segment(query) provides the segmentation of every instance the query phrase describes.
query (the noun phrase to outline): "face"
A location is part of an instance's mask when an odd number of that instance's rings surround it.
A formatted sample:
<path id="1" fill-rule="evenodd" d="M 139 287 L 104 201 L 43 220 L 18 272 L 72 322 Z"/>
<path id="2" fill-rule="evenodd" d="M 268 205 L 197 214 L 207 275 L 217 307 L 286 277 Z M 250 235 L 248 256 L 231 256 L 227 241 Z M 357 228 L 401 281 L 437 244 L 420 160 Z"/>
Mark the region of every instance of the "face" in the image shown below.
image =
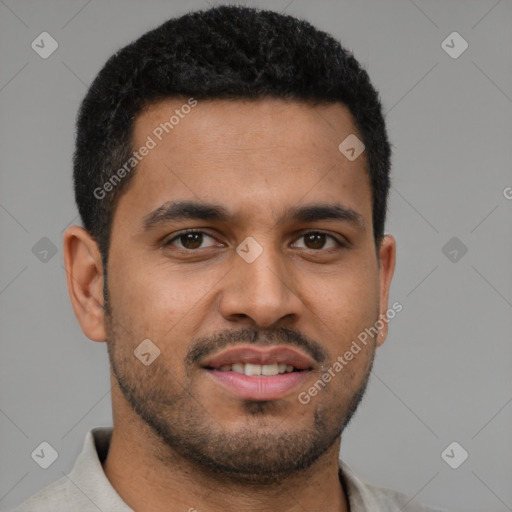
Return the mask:
<path id="1" fill-rule="evenodd" d="M 364 392 L 376 348 L 386 335 L 371 337 L 349 361 L 345 356 L 361 332 L 374 325 L 387 308 L 388 290 L 394 263 L 393 240 L 388 237 L 376 251 L 373 235 L 371 191 L 364 153 L 351 162 L 337 147 L 350 134 L 358 134 L 348 110 L 343 105 L 313 106 L 284 100 L 236 101 L 200 101 L 192 109 L 183 109 L 184 101 L 173 99 L 153 105 L 136 118 L 133 147 L 154 146 L 138 161 L 136 174 L 120 199 L 114 216 L 107 274 L 109 308 L 105 323 L 112 370 L 127 403 L 173 452 L 218 473 L 246 481 L 270 481 L 309 466 L 335 444 Z M 186 113 L 167 133 L 161 127 L 177 109 Z M 142 351 L 145 365 L 133 353 Z"/>

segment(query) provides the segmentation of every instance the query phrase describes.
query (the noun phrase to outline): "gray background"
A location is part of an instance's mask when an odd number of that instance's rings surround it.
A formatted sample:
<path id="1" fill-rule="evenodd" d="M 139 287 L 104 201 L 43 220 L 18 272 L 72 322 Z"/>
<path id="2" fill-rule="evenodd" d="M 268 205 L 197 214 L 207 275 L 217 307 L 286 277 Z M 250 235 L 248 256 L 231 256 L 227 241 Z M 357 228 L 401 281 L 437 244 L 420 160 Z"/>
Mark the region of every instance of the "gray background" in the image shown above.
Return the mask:
<path id="1" fill-rule="evenodd" d="M 512 371 L 512 314 L 512 238 L 511 234 L 512 202 L 505 193 L 512 184 L 512 3 L 504 0 L 459 1 L 409 0 L 320 1 L 286 0 L 271 2 L 247 2 L 303 17 L 339 38 L 366 67 L 383 100 L 390 137 L 394 148 L 390 212 L 387 230 L 398 239 L 398 259 L 390 300 L 403 303 L 403 311 L 391 322 L 389 338 L 378 353 L 366 399 L 343 437 L 341 457 L 367 480 L 403 491 L 422 501 L 454 510 L 498 512 L 512 510 Z M 88 340 L 80 330 L 68 298 L 63 267 L 62 234 L 67 225 L 78 222 L 72 193 L 71 164 L 75 115 L 82 96 L 106 59 L 117 49 L 168 18 L 196 8 L 208 8 L 209 1 L 21 1 L 0 1 L 0 159 L 1 163 L 0 214 L 2 249 L 0 284 L 1 365 L 0 370 L 0 508 L 9 509 L 42 486 L 68 472 L 82 446 L 87 429 L 112 423 L 106 345 Z M 60 454 L 54 464 L 43 471 L 30 456 L 41 441 L 48 441 Z M 439 455 L 454 440 L 468 451 L 470 457 L 456 470 L 448 466 Z M 40 58 L 30 44 L 44 30 L 58 40 L 59 48 L 47 59 Z M 455 60 L 440 45 L 451 32 L 458 31 L 470 47 Z M 45 262 L 37 242 L 45 236 L 57 247 L 57 253 Z M 451 261 L 441 249 L 453 237 L 458 237 L 457 261 Z M 469 249 L 462 258 L 461 243 Z"/>

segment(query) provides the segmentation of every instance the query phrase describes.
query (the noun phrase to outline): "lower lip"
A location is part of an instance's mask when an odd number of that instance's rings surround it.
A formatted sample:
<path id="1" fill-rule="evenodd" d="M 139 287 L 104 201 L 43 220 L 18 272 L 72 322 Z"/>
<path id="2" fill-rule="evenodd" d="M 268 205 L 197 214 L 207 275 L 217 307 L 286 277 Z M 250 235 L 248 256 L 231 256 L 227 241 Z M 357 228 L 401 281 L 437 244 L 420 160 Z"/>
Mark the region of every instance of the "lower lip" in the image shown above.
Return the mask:
<path id="1" fill-rule="evenodd" d="M 273 400 L 281 398 L 288 394 L 303 381 L 306 376 L 309 372 L 305 371 L 285 373 L 272 376 L 259 376 L 251 377 L 236 372 L 215 370 L 207 370 L 208 374 L 217 382 L 226 389 L 241 398 L 252 400 Z"/>

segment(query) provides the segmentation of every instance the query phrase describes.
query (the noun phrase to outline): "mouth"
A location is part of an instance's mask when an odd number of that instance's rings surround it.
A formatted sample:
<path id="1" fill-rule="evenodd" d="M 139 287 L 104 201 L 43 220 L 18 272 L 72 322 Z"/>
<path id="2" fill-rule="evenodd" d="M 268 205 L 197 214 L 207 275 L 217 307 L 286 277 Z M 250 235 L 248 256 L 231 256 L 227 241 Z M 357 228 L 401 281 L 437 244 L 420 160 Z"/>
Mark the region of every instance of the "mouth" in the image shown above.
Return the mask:
<path id="1" fill-rule="evenodd" d="M 292 348 L 284 347 L 258 348 L 253 346 L 251 347 L 240 347 L 222 352 L 202 362 L 201 366 L 215 383 L 231 394 L 244 399 L 260 401 L 276 400 L 292 393 L 315 367 L 315 362 L 308 356 Z"/>
<path id="2" fill-rule="evenodd" d="M 263 364 L 265 365 L 239 362 L 237 363 L 223 365 L 217 368 L 207 367 L 210 370 L 216 370 L 224 372 L 233 372 L 251 377 L 260 376 L 270 376 L 299 371 L 303 371 L 305 370 L 300 370 L 289 364 L 283 363 Z"/>

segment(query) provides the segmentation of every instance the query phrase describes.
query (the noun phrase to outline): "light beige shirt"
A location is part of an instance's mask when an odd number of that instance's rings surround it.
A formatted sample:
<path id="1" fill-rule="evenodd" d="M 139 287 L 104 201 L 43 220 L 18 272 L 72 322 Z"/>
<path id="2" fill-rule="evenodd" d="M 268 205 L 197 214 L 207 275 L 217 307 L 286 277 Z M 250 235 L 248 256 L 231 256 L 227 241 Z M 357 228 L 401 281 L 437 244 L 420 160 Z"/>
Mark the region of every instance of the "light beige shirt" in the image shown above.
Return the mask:
<path id="1" fill-rule="evenodd" d="M 39 491 L 20 505 L 13 512 L 134 512 L 124 502 L 110 483 L 103 470 L 102 463 L 106 458 L 112 434 L 112 428 L 100 427 L 93 429 L 87 433 L 83 449 L 70 473 Z M 351 512 L 443 512 L 439 510 L 430 508 L 412 501 L 405 495 L 392 490 L 372 485 L 357 477 L 347 465 L 340 460 L 340 479 L 345 482 Z"/>

